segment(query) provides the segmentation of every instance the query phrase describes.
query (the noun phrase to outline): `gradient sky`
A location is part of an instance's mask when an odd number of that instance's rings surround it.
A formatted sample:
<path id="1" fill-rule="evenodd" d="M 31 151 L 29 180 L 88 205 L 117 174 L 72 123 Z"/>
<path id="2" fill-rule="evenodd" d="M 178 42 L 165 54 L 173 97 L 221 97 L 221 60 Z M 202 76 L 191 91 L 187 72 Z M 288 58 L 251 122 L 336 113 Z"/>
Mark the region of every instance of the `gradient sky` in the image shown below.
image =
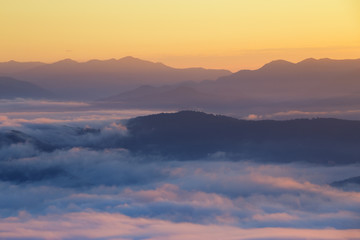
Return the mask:
<path id="1" fill-rule="evenodd" d="M 244 68 L 256 68 L 273 59 L 284 59 L 292 61 L 299 61 L 307 57 L 360 58 L 360 1 L 354 0 L 185 0 L 61 0 L 0 0 L 0 35 L 0 61 L 16 60 L 21 61 L 37 61 L 52 62 L 65 58 L 70 58 L 80 61 L 84 61 L 95 58 L 99 59 L 120 58 L 128 55 L 153 61 L 160 61 L 171 66 L 180 67 L 198 66 L 236 70 Z"/>

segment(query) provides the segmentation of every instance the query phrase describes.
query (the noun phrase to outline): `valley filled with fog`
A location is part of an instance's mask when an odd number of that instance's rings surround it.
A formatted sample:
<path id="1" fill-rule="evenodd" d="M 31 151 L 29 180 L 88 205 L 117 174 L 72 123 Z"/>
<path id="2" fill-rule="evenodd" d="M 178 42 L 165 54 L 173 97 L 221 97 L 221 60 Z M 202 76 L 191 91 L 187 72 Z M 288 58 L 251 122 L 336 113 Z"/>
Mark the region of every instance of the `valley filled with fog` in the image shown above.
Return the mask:
<path id="1" fill-rule="evenodd" d="M 110 111 L 101 110 L 65 112 L 2 112 L 0 130 L 0 238 L 7 239 L 126 239 L 190 239 L 194 236 L 204 239 L 234 239 L 240 237 L 246 239 L 355 239 L 359 236 L 360 220 L 360 183 L 349 179 L 359 176 L 360 164 L 355 160 L 349 162 L 339 156 L 338 161 L 313 163 L 307 159 L 280 159 L 288 157 L 274 152 L 271 158 L 245 156 L 224 151 L 223 146 L 214 144 L 212 148 L 203 149 L 203 145 L 199 144 L 200 154 L 183 155 L 189 148 L 175 149 L 169 142 L 175 142 L 182 138 L 189 141 L 186 136 L 177 135 L 176 129 L 166 131 L 169 135 L 147 134 L 152 129 L 164 125 L 161 121 L 166 117 L 169 124 L 174 121 L 187 122 L 189 117 L 196 128 L 204 128 L 206 122 L 210 128 L 213 120 L 221 126 L 213 131 L 221 131 L 223 121 L 233 121 L 235 125 L 254 122 L 195 112 L 188 112 L 154 115 L 143 118 L 134 117 L 159 113 L 155 111 L 124 110 Z M 154 145 L 139 147 L 135 142 L 144 141 L 147 137 Z M 358 138 L 348 139 L 349 146 L 358 143 Z M 328 156 L 317 152 L 319 158 Z M 68 102 L 75 108 L 82 107 Z M 142 129 L 141 135 L 134 129 Z M 161 146 L 169 151 L 162 151 Z"/>

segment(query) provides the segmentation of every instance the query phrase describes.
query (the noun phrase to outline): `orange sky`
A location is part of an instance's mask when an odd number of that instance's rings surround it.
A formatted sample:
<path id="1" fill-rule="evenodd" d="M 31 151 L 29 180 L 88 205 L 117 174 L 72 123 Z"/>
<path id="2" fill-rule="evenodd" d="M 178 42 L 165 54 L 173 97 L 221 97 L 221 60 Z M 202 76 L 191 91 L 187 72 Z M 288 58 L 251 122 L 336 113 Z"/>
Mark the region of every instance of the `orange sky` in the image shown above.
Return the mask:
<path id="1" fill-rule="evenodd" d="M 245 68 L 256 68 L 273 59 L 284 59 L 296 62 L 309 57 L 320 58 L 324 57 L 337 58 L 360 58 L 360 1 L 353 0 L 184 0 L 54 0 L 1 0 L 0 5 L 0 61 L 16 60 L 21 61 L 37 61 L 52 62 L 65 58 L 70 58 L 80 61 L 84 61 L 95 58 L 99 59 L 120 58 L 128 55 L 153 61 L 161 61 L 170 66 L 181 67 L 199 66 L 213 68 L 226 68 L 234 71 Z"/>

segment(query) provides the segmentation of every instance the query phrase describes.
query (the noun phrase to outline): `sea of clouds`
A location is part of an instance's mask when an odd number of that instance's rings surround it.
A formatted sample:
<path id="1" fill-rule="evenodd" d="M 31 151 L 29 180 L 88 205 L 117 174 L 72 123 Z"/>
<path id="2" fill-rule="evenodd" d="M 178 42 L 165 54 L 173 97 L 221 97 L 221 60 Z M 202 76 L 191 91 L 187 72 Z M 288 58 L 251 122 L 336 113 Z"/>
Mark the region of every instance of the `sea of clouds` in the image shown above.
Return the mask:
<path id="1" fill-rule="evenodd" d="M 153 113 L 149 111 L 93 111 L 64 112 L 0 112 L 0 162 L 0 239 L 360 239 L 360 190 L 356 187 L 346 190 L 332 187 L 330 183 L 359 175 L 360 165 L 325 166 L 299 163 L 279 164 L 256 163 L 249 159 L 229 160 L 224 153 L 217 153 L 200 160 L 176 161 L 157 156 L 135 155 L 121 146 L 121 139 L 128 134 L 126 127 L 126 118 Z M 10 142 L 3 139 L 15 139 L 20 137 L 26 141 Z"/>

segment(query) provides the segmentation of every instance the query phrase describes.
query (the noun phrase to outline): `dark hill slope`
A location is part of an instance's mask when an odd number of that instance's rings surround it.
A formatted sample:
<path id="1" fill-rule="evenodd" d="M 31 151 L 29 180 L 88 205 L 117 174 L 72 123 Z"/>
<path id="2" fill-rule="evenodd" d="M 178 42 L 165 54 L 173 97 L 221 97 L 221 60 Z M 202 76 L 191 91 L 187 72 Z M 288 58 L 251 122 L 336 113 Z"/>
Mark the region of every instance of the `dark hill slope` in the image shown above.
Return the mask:
<path id="1" fill-rule="evenodd" d="M 331 164 L 342 164 L 360 161 L 360 121 L 353 121 L 333 119 L 304 119 L 284 121 L 274 121 L 270 120 L 256 121 L 241 120 L 229 117 L 190 111 L 184 111 L 176 113 L 160 114 L 134 118 L 127 121 L 127 127 L 129 131 L 129 136 L 125 141 L 126 148 L 134 152 L 163 155 L 169 157 L 179 157 L 186 159 L 205 157 L 217 152 L 224 152 L 237 159 L 253 159 L 265 161 L 282 162 L 300 161 Z"/>

